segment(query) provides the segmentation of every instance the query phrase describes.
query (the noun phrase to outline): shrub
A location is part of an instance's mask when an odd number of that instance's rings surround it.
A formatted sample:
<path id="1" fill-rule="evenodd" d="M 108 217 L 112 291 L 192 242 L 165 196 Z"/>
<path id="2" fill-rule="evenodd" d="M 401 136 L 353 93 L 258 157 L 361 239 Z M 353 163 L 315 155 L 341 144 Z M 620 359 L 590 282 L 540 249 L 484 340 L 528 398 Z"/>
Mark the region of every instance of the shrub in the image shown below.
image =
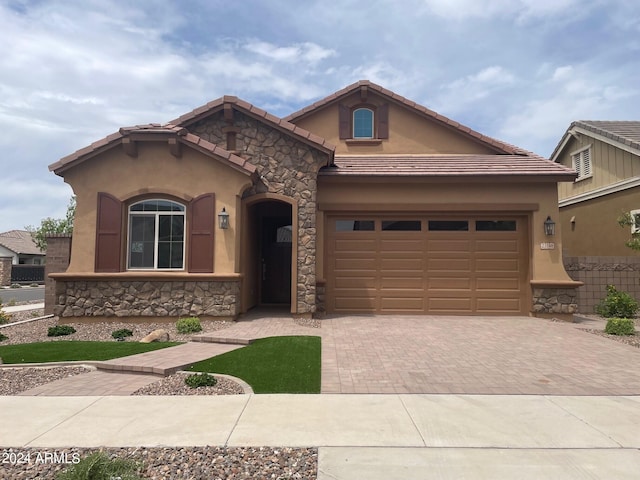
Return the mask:
<path id="1" fill-rule="evenodd" d="M 21 285 L 18 283 L 14 283 L 10 285 L 10 288 L 14 289 L 21 288 Z"/>
<path id="2" fill-rule="evenodd" d="M 596 313 L 606 318 L 633 318 L 638 310 L 638 303 L 629 293 L 618 291 L 614 285 L 607 285 L 607 295 L 596 308 Z"/>
<path id="3" fill-rule="evenodd" d="M 633 319 L 623 318 L 610 318 L 607 322 L 605 329 L 605 333 L 615 335 L 635 335 L 635 327 Z"/>
<path id="4" fill-rule="evenodd" d="M 176 324 L 177 331 L 180 333 L 192 333 L 201 331 L 202 329 L 199 318 L 195 317 L 189 317 L 187 318 L 183 318 L 178 320 Z"/>
<path id="5" fill-rule="evenodd" d="M 39 285 L 40 284 L 33 282 L 35 283 L 31 283 L 30 286 L 31 287 L 38 287 Z"/>
<path id="6" fill-rule="evenodd" d="M 185 378 L 185 382 L 189 387 L 194 388 L 202 387 L 207 386 L 215 386 L 217 382 L 214 376 L 209 374 L 205 372 L 206 373 L 196 374 L 190 375 Z"/>
<path id="7" fill-rule="evenodd" d="M 9 314 L 2 311 L 2 303 L 0 299 L 0 324 L 5 324 L 9 322 L 10 320 L 10 316 Z"/>
<path id="8" fill-rule="evenodd" d="M 0 342 L 8 339 L 9 338 L 5 335 L 1 333 L 0 334 Z"/>
<path id="9" fill-rule="evenodd" d="M 55 480 L 110 480 L 114 479 L 125 480 L 139 480 L 142 478 L 137 474 L 139 467 L 135 461 L 116 458 L 110 458 L 105 452 L 95 452 L 86 457 L 57 475 Z"/>
<path id="10" fill-rule="evenodd" d="M 118 329 L 120 330 L 113 331 L 111 335 L 115 339 L 124 339 L 125 337 L 129 337 L 133 335 L 132 331 L 128 329 Z"/>
<path id="11" fill-rule="evenodd" d="M 58 336 L 62 336 L 69 335 L 76 332 L 75 328 L 69 325 L 57 325 L 53 327 L 49 327 L 47 335 L 50 337 Z"/>

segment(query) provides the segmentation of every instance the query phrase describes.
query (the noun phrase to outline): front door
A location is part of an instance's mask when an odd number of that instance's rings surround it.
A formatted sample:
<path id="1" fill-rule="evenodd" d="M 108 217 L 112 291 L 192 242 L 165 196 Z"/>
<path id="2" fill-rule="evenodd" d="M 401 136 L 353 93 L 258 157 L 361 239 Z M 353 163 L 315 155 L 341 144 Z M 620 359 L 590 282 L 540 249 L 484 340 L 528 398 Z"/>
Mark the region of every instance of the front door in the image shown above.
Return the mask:
<path id="1" fill-rule="evenodd" d="M 291 304 L 291 280 L 292 232 L 291 217 L 271 217 L 267 216 L 262 218 L 261 275 L 261 304 Z"/>

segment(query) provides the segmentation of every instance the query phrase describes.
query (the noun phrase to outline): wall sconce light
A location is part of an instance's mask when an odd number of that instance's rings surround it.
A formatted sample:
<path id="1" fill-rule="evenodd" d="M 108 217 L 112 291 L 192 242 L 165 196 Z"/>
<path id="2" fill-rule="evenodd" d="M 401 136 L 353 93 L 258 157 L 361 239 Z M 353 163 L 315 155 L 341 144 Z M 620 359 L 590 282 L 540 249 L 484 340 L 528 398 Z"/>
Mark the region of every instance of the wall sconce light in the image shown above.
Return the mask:
<path id="1" fill-rule="evenodd" d="M 229 227 L 229 215 L 226 211 L 225 207 L 223 207 L 222 211 L 218 214 L 218 218 L 219 228 L 222 229 L 228 229 Z"/>
<path id="2" fill-rule="evenodd" d="M 544 223 L 544 229 L 545 235 L 550 236 L 556 235 L 555 234 L 555 222 L 550 218 L 552 217 L 548 216 Z"/>

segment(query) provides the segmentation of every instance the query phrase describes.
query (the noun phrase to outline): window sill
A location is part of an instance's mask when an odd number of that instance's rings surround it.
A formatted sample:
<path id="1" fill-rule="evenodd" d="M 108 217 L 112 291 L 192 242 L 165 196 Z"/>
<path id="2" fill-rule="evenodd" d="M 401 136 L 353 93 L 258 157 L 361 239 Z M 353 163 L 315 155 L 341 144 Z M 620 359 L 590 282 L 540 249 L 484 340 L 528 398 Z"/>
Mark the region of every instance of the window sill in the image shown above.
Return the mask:
<path id="1" fill-rule="evenodd" d="M 368 146 L 376 146 L 381 144 L 382 143 L 382 139 L 346 139 L 345 141 L 347 145 Z"/>
<path id="2" fill-rule="evenodd" d="M 588 179 L 593 178 L 593 174 L 585 176 L 582 177 L 579 177 L 574 180 L 574 183 L 580 182 Z"/>
<path id="3" fill-rule="evenodd" d="M 67 281 L 78 280 L 100 280 L 104 281 L 113 280 L 141 280 L 145 281 L 162 280 L 171 280 L 184 281 L 188 280 L 217 281 L 239 281 L 244 275 L 237 273 L 190 273 L 182 271 L 175 272 L 167 271 L 127 271 L 123 272 L 104 273 L 84 272 L 79 272 L 75 273 L 71 272 L 52 273 L 48 276 L 57 280 Z"/>

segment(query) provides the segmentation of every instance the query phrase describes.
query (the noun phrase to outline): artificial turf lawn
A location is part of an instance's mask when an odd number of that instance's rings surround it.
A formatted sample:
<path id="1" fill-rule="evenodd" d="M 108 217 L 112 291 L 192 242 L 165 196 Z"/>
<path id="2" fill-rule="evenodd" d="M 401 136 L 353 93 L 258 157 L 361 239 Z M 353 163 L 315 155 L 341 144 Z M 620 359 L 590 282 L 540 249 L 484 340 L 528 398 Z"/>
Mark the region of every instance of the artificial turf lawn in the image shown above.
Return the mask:
<path id="1" fill-rule="evenodd" d="M 115 342 L 79 341 L 51 341 L 45 342 L 0 346 L 0 356 L 5 364 L 14 363 L 45 363 L 49 362 L 95 360 L 101 361 L 160 349 L 180 344 L 177 342 L 155 342 L 146 344 L 135 342 Z"/>
<path id="2" fill-rule="evenodd" d="M 320 393 L 321 379 L 321 337 L 307 336 L 285 336 L 265 338 L 258 340 L 248 346 L 199 362 L 191 366 L 190 370 L 203 372 L 228 374 L 242 379 L 252 386 L 255 393 Z"/>

